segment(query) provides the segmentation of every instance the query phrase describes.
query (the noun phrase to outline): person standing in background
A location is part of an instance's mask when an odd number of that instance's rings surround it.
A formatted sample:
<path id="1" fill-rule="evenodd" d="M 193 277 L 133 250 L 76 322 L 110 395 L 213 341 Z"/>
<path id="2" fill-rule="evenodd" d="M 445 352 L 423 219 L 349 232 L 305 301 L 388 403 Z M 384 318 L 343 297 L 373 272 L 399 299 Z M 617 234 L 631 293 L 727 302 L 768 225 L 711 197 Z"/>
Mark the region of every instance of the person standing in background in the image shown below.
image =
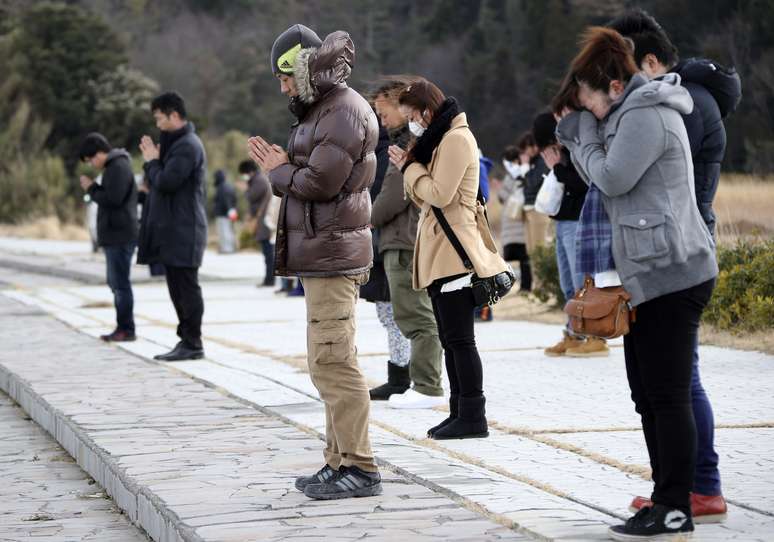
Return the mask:
<path id="1" fill-rule="evenodd" d="M 255 240 L 261 248 L 265 261 L 265 268 L 264 281 L 258 286 L 273 287 L 275 283 L 274 270 L 274 246 L 273 239 L 276 228 L 276 220 L 272 223 L 269 218 L 270 206 L 274 197 L 268 179 L 255 163 L 246 159 L 239 164 L 238 169 L 242 182 L 246 184 L 246 194 Z"/>
<path id="2" fill-rule="evenodd" d="M 125 149 L 113 149 L 105 137 L 98 133 L 91 133 L 84 140 L 80 149 L 80 160 L 89 164 L 96 169 L 102 171 L 102 183 L 98 184 L 86 176 L 81 176 L 80 181 L 81 186 L 98 207 L 97 218 L 97 242 L 104 250 L 107 268 L 107 282 L 113 294 L 117 325 L 114 331 L 100 337 L 103 341 L 112 342 L 135 341 L 135 324 L 133 316 L 134 301 L 130 275 L 132 261 L 137 243 L 138 228 L 137 213 L 137 190 L 131 166 L 130 154 Z"/>
<path id="3" fill-rule="evenodd" d="M 155 98 L 151 103 L 151 110 L 161 135 L 160 144 L 156 145 L 149 136 L 143 136 L 139 146 L 143 157 L 145 175 L 149 182 L 151 203 L 147 219 L 141 226 L 138 263 L 164 263 L 168 289 L 178 317 L 177 335 L 181 339 L 171 352 L 153 357 L 160 361 L 174 361 L 204 358 L 204 352 L 201 337 L 201 328 L 204 306 L 198 275 L 207 241 L 207 218 L 205 206 L 206 175 L 207 167 L 204 147 L 187 115 L 184 99 L 175 92 L 167 92 Z"/>
<path id="4" fill-rule="evenodd" d="M 236 206 L 236 192 L 233 185 L 229 183 L 223 170 L 217 170 L 214 174 L 214 185 L 216 190 L 214 204 L 214 213 L 216 221 L 216 226 L 218 234 L 219 252 L 223 254 L 230 254 L 236 252 L 236 238 L 234 228 L 234 223 L 238 217 Z"/>

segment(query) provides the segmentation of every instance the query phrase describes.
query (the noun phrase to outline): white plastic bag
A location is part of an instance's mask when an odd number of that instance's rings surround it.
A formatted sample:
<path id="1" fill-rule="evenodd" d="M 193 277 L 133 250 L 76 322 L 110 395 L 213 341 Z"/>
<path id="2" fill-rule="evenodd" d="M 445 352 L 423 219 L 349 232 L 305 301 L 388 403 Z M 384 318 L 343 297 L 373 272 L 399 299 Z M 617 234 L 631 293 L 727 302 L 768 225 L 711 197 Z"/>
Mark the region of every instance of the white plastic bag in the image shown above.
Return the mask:
<path id="1" fill-rule="evenodd" d="M 559 182 L 553 170 L 552 170 L 545 176 L 541 187 L 536 197 L 535 204 L 535 210 L 545 215 L 552 216 L 557 215 L 560 209 L 564 193 L 564 184 Z"/>
<path id="2" fill-rule="evenodd" d="M 525 199 L 523 189 L 520 182 L 516 181 L 518 183 L 507 200 L 504 207 L 504 214 L 508 219 L 522 221 L 524 208 Z"/>

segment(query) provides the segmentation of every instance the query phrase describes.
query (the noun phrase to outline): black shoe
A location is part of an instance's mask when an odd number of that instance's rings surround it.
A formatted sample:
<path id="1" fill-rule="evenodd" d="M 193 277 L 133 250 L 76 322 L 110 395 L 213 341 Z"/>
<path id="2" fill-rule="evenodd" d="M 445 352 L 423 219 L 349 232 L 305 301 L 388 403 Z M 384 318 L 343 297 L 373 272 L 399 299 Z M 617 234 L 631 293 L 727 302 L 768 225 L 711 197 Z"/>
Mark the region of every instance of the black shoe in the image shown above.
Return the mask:
<path id="1" fill-rule="evenodd" d="M 118 329 L 117 329 L 109 334 L 100 336 L 100 339 L 106 342 L 131 342 L 136 340 L 135 332 L 130 332 Z"/>
<path id="2" fill-rule="evenodd" d="M 194 348 L 181 341 L 169 352 L 165 354 L 161 354 L 154 356 L 155 360 L 168 362 L 175 361 L 189 360 L 202 359 L 204 356 L 204 352 L 202 348 Z"/>
<path id="3" fill-rule="evenodd" d="M 388 361 L 388 382 L 369 391 L 370 400 L 388 400 L 392 394 L 401 394 L 407 391 L 410 387 L 411 383 L 408 366 L 404 367 L 400 367 Z"/>
<path id="4" fill-rule="evenodd" d="M 459 402 L 459 416 L 444 426 L 439 428 L 432 433 L 431 438 L 437 440 L 463 439 L 474 438 L 485 438 L 489 436 L 487 421 L 485 417 L 485 399 L 483 396 L 471 398 L 460 397 Z"/>
<path id="5" fill-rule="evenodd" d="M 450 416 L 448 417 L 439 424 L 431 428 L 427 431 L 427 435 L 429 438 L 433 438 L 433 436 L 438 430 L 447 425 L 457 418 L 459 414 L 459 396 L 456 394 L 451 394 L 449 400 Z"/>
<path id="6" fill-rule="evenodd" d="M 691 538 L 694 530 L 694 526 L 690 515 L 678 509 L 671 508 L 656 503 L 653 507 L 644 507 L 632 517 L 623 525 L 614 526 L 609 528 L 608 533 L 613 540 L 624 541 L 658 541 L 681 540 Z"/>
<path id="7" fill-rule="evenodd" d="M 379 473 L 366 472 L 356 467 L 341 467 L 337 476 L 327 482 L 316 484 L 311 484 L 305 487 L 304 493 L 307 497 L 318 500 L 331 500 L 358 497 L 368 497 L 378 495 L 382 493 L 381 477 Z"/>
<path id="8" fill-rule="evenodd" d="M 339 472 L 326 464 L 325 466 L 312 476 L 303 476 L 296 479 L 295 486 L 299 491 L 303 492 L 308 485 L 324 483 L 338 476 Z"/>

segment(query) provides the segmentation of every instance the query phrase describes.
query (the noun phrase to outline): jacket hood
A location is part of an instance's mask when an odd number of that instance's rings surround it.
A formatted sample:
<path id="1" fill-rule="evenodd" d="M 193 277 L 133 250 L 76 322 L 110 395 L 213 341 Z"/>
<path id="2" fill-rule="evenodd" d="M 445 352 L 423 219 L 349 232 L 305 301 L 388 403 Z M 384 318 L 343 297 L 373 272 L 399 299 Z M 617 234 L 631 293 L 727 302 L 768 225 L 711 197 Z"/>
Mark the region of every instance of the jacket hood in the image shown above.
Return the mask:
<path id="1" fill-rule="evenodd" d="M 681 77 L 672 72 L 650 82 L 642 72 L 634 75 L 626 88 L 624 93 L 613 105 L 610 114 L 617 112 L 619 115 L 626 111 L 637 108 L 661 105 L 674 109 L 683 115 L 691 113 L 693 109 L 693 101 L 689 93 L 681 84 Z"/>
<path id="2" fill-rule="evenodd" d="M 742 97 L 741 79 L 733 66 L 729 68 L 711 60 L 691 58 L 680 61 L 671 71 L 679 74 L 683 83 L 693 83 L 703 86 L 713 96 L 719 107 L 722 118 L 726 117 L 737 109 Z"/>
<path id="3" fill-rule="evenodd" d="M 217 170 L 214 174 L 214 184 L 217 186 L 222 184 L 226 181 L 226 177 L 225 173 L 221 170 Z"/>
<path id="4" fill-rule="evenodd" d="M 352 71 L 354 65 L 355 53 L 354 44 L 349 34 L 343 31 L 338 31 L 328 35 L 319 47 L 311 47 L 300 50 L 296 58 L 294 70 L 294 76 L 300 100 L 307 105 L 313 103 L 337 86 L 345 83 Z"/>
<path id="5" fill-rule="evenodd" d="M 109 151 L 107 155 L 106 164 L 110 162 L 116 158 L 124 157 L 131 161 L 131 156 L 128 151 L 122 148 L 114 148 Z"/>

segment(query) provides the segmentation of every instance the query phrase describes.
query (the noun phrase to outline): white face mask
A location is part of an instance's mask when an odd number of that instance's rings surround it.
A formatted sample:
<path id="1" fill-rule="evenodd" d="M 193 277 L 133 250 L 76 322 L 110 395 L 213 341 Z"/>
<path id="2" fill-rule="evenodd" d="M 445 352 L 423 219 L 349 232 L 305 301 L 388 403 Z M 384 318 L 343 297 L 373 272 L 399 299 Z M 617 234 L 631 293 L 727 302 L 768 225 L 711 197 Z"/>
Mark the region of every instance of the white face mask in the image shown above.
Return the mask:
<path id="1" fill-rule="evenodd" d="M 425 128 L 418 123 L 411 120 L 408 124 L 409 129 L 412 134 L 417 137 L 421 137 L 425 131 Z"/>
<path id="2" fill-rule="evenodd" d="M 517 179 L 525 174 L 529 170 L 529 166 L 516 163 L 511 161 L 503 160 L 502 163 L 508 173 L 512 178 Z"/>
<path id="3" fill-rule="evenodd" d="M 513 178 L 517 178 L 520 169 L 519 165 L 507 160 L 503 159 L 502 163 L 508 174 Z"/>
<path id="4" fill-rule="evenodd" d="M 248 174 L 242 174 L 241 176 L 241 180 L 246 182 L 250 180 L 250 175 Z"/>

